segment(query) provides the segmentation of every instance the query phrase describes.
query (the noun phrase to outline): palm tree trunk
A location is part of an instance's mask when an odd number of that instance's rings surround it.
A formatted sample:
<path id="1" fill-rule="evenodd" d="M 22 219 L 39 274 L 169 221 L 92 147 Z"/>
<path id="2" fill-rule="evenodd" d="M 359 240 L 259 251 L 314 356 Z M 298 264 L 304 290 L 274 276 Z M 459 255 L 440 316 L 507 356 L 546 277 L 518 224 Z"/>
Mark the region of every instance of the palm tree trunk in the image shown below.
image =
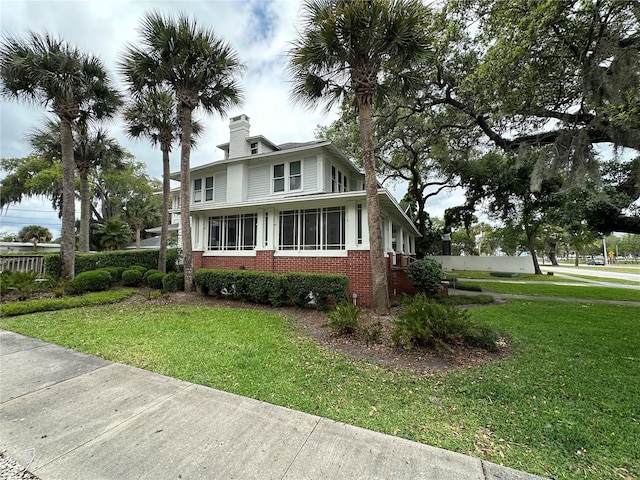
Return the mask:
<path id="1" fill-rule="evenodd" d="M 73 147 L 72 123 L 67 119 L 60 117 L 61 148 L 63 183 L 62 214 L 60 260 L 60 274 L 63 279 L 71 280 L 74 278 L 75 264 L 75 177 L 74 179 L 75 165 Z"/>
<path id="2" fill-rule="evenodd" d="M 190 217 L 190 156 L 192 125 L 191 121 L 192 115 L 192 111 L 189 107 L 183 106 L 182 109 L 183 113 L 181 143 L 180 181 L 181 185 L 181 227 L 183 258 L 183 265 L 185 292 L 192 292 L 194 288 L 193 283 L 194 277 Z"/>
<path id="3" fill-rule="evenodd" d="M 371 106 L 366 101 L 359 105 L 358 114 L 360 125 L 360 132 L 363 149 L 363 162 L 365 173 L 365 181 L 366 199 L 369 233 L 370 255 L 373 295 L 373 303 L 375 308 L 388 309 L 389 301 L 386 270 L 386 261 L 383 250 L 382 235 L 380 220 L 380 210 L 378 196 L 378 186 L 373 148 L 373 140 L 371 117 Z"/>
<path id="4" fill-rule="evenodd" d="M 138 226 L 136 226 L 135 240 L 136 246 L 136 250 L 139 250 L 141 247 L 141 228 Z"/>
<path id="5" fill-rule="evenodd" d="M 89 253 L 89 248 L 90 222 L 91 215 L 88 179 L 88 172 L 83 168 L 79 169 L 80 186 L 81 208 L 79 235 L 79 252 L 84 253 Z"/>
<path id="6" fill-rule="evenodd" d="M 170 170 L 169 147 L 168 145 L 162 145 L 161 147 L 163 158 L 163 179 L 162 202 L 162 218 L 161 223 L 160 246 L 158 261 L 158 268 L 161 272 L 166 273 L 166 261 L 168 237 L 169 215 L 170 185 Z"/>

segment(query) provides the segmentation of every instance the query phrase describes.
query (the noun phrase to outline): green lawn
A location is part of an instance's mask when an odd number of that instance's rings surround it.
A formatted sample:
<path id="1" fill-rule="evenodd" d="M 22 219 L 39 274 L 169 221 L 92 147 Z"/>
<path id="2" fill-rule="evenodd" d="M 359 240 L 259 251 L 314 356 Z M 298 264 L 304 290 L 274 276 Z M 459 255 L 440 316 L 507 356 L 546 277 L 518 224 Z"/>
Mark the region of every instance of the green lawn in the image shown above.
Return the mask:
<path id="1" fill-rule="evenodd" d="M 94 307 L 0 319 L 0 327 L 179 378 L 375 430 L 477 456 L 523 470 L 560 479 L 589 478 L 593 479 L 640 478 L 640 309 L 636 307 L 533 301 L 513 301 L 506 305 L 473 308 L 473 316 L 510 335 L 515 355 L 487 365 L 432 376 L 394 370 L 343 356 L 320 347 L 296 334 L 287 319 L 275 313 L 248 309 L 184 306 L 160 307 L 151 305 Z"/>
<path id="2" fill-rule="evenodd" d="M 476 281 L 468 283 L 471 285 L 479 286 L 483 292 L 492 292 L 505 294 L 528 295 L 548 297 L 561 297 L 591 300 L 640 301 L 640 290 L 621 287 L 610 287 L 570 285 L 538 284 L 530 284 L 507 281 L 489 282 Z"/>

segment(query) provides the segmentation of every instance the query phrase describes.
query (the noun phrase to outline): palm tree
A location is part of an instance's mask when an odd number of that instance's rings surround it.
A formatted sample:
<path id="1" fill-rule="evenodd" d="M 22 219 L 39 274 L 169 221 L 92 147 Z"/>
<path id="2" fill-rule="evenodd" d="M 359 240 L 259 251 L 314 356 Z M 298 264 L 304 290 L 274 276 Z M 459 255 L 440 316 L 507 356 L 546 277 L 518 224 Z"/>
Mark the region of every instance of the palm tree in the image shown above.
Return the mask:
<path id="1" fill-rule="evenodd" d="M 79 176 L 80 204 L 81 208 L 78 247 L 79 251 L 84 253 L 89 252 L 89 234 L 91 215 L 90 176 L 97 178 L 97 170 L 101 168 L 119 169 L 123 168 L 123 160 L 127 153 L 114 138 L 109 137 L 106 131 L 101 128 L 91 132 L 83 122 L 78 122 L 75 129 L 73 145 L 74 151 L 74 159 Z M 55 161 L 60 158 L 61 144 L 61 138 L 59 124 L 54 122 L 47 122 L 43 128 L 37 129 L 29 136 L 30 143 L 38 155 Z"/>
<path id="2" fill-rule="evenodd" d="M 238 105 L 241 99 L 238 77 L 244 67 L 239 61 L 234 50 L 210 30 L 198 26 L 196 21 L 182 14 L 175 19 L 153 12 L 144 15 L 140 31 L 141 41 L 135 45 L 129 45 L 121 63 L 121 69 L 132 91 L 138 96 L 165 85 L 172 91 L 179 104 L 182 116 L 180 173 L 181 193 L 181 225 L 185 292 L 193 291 L 193 263 L 190 218 L 190 156 L 192 136 L 192 111 L 199 107 L 210 113 L 217 112 L 223 117 L 231 106 Z"/>
<path id="3" fill-rule="evenodd" d="M 162 216 L 158 268 L 161 272 L 166 272 L 166 256 L 168 239 L 170 188 L 170 154 L 174 141 L 179 140 L 182 123 L 180 114 L 173 96 L 170 92 L 164 89 L 150 91 L 134 100 L 124 111 L 124 118 L 127 124 L 126 132 L 129 137 L 134 138 L 145 137 L 150 140 L 153 146 L 159 145 L 162 153 L 163 171 L 162 200 Z M 192 137 L 198 136 L 202 130 L 202 125 L 196 121 L 192 121 Z M 193 138 L 190 146 L 196 145 Z"/>
<path id="4" fill-rule="evenodd" d="M 58 117 L 60 124 L 63 177 L 61 245 L 61 277 L 69 279 L 74 278 L 75 258 L 75 219 L 74 172 L 75 168 L 72 129 L 78 120 L 99 119 L 113 115 L 121 102 L 119 95 L 112 87 L 110 80 L 100 60 L 92 55 L 85 54 L 61 40 L 55 39 L 48 34 L 40 35 L 31 32 L 26 40 L 10 37 L 3 38 L 0 47 L 0 76 L 2 80 L 2 96 L 35 102 L 49 108 Z"/>
<path id="5" fill-rule="evenodd" d="M 348 94 L 358 115 L 364 167 L 374 305 L 380 308 L 388 308 L 388 291 L 386 273 L 386 263 L 383 250 L 378 191 L 373 144 L 371 107 L 374 96 L 379 93 L 384 73 L 392 73 L 394 82 L 400 83 L 411 78 L 403 75 L 415 61 L 428 52 L 428 11 L 419 0 L 307 0 L 303 7 L 303 28 L 289 53 L 289 68 L 293 79 L 292 97 L 310 107 L 325 102 L 329 108 Z"/>

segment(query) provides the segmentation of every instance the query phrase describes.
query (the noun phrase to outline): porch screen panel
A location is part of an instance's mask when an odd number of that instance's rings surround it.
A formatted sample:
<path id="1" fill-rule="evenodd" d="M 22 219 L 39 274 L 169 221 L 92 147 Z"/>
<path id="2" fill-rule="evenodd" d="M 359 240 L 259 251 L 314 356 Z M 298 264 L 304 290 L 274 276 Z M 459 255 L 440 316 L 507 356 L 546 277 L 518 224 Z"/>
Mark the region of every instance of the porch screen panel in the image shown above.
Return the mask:
<path id="1" fill-rule="evenodd" d="M 257 228 L 257 215 L 252 214 L 250 215 L 244 215 L 244 218 L 242 220 L 242 249 L 246 250 L 250 250 L 255 248 L 256 244 Z"/>
<path id="2" fill-rule="evenodd" d="M 298 211 L 284 211 L 280 213 L 280 231 L 279 248 L 282 250 L 292 250 L 297 249 L 298 219 Z"/>
<path id="3" fill-rule="evenodd" d="M 320 211 L 316 209 L 311 209 L 302 211 L 303 228 L 302 235 L 302 242 L 304 249 L 320 249 L 320 220 L 321 218 Z"/>
<path id="4" fill-rule="evenodd" d="M 333 208 L 328 208 L 324 210 L 324 239 L 323 243 L 326 250 L 337 250 L 345 248 L 345 207 L 335 207 Z"/>
<path id="5" fill-rule="evenodd" d="M 236 250 L 238 246 L 239 240 L 239 217 L 235 215 L 231 215 L 226 217 L 226 234 L 225 236 L 227 249 L 232 250 Z"/>
<path id="6" fill-rule="evenodd" d="M 208 246 L 209 250 L 217 250 L 221 249 L 222 245 L 221 238 L 221 227 L 222 217 L 209 217 L 209 235 Z"/>

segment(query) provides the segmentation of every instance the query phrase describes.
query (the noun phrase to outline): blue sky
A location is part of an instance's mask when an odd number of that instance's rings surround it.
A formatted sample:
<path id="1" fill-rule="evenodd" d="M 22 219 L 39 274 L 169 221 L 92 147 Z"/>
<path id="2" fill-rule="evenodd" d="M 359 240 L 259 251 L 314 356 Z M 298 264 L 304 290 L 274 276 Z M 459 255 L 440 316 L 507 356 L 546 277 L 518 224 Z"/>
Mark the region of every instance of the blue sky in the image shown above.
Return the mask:
<path id="1" fill-rule="evenodd" d="M 235 0 L 164 1 L 146 0 L 131 1 L 127 0 L 2 0 L 0 7 L 0 25 L 3 36 L 23 36 L 29 31 L 48 32 L 65 40 L 82 50 L 99 56 L 119 87 L 125 89 L 117 74 L 116 64 L 127 43 L 136 41 L 140 19 L 145 12 L 155 10 L 167 14 L 186 13 L 203 26 L 209 28 L 232 45 L 247 68 L 242 82 L 245 93 L 244 105 L 228 112 L 229 117 L 244 113 L 250 117 L 252 134 L 265 136 L 275 143 L 310 141 L 317 124 L 326 125 L 335 119 L 336 112 L 326 113 L 323 108 L 310 111 L 290 101 L 286 65 L 286 52 L 295 36 L 298 25 L 301 2 L 292 0 L 267 0 L 257 1 Z M 30 129 L 42 125 L 47 113 L 43 107 L 2 99 L 0 106 L 0 154 L 3 158 L 26 157 L 29 153 L 29 146 L 25 138 Z M 39 224 L 48 227 L 55 237 L 59 235 L 60 223 L 48 200 L 33 198 L 11 207 L 0 215 L 0 232 L 16 233 L 24 224 Z M 215 146 L 229 141 L 228 120 L 215 116 L 199 114 L 199 118 L 205 126 L 205 132 L 191 158 L 193 166 L 221 159 L 223 154 Z M 117 119 L 105 125 L 113 136 L 140 161 L 145 162 L 149 175 L 161 178 L 160 154 L 145 141 L 131 141 L 124 135 L 122 122 Z M 432 213 L 441 217 L 444 205 L 433 204 Z M 177 170 L 179 159 L 175 152 L 171 159 L 172 170 Z M 447 204 L 460 202 L 459 196 L 441 199 Z M 398 197 L 403 195 L 403 188 L 396 188 Z"/>

